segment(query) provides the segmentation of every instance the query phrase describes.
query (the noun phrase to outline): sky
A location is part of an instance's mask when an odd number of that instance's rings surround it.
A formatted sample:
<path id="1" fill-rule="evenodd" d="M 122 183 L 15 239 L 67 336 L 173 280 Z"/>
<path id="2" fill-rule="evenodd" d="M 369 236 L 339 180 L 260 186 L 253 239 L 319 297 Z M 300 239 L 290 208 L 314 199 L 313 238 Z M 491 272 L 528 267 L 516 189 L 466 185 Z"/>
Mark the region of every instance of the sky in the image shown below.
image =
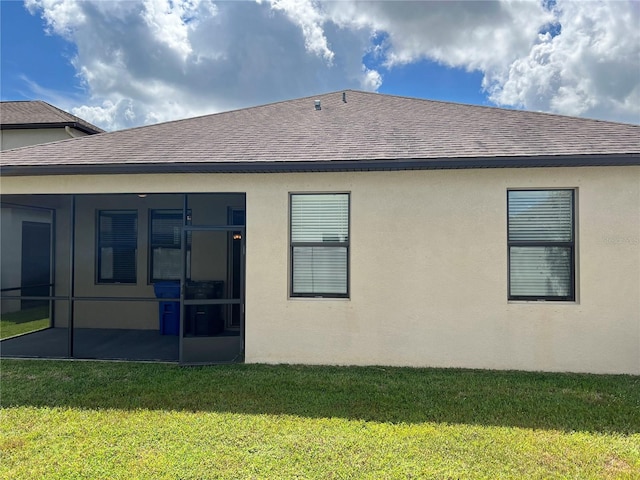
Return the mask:
<path id="1" fill-rule="evenodd" d="M 0 1 L 0 96 L 2 100 L 44 100 L 110 131 L 346 89 L 354 89 L 436 100 L 530 110 L 640 124 L 640 0 L 586 1 L 546 0 L 438 1 L 268 0 L 248 1 L 182 0 L 44 0 Z"/>

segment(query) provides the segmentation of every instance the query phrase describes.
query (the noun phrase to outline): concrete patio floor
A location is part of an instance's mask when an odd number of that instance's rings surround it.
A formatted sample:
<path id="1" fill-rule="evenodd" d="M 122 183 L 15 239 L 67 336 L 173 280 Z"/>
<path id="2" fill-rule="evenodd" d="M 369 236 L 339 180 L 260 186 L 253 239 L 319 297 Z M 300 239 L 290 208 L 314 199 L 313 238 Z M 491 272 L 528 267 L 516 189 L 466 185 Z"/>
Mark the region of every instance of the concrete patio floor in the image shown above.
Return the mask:
<path id="1" fill-rule="evenodd" d="M 177 336 L 162 335 L 156 330 L 104 329 L 75 328 L 73 342 L 74 343 L 73 358 L 93 359 L 128 360 L 144 360 L 177 362 L 179 358 L 179 340 Z M 0 357 L 23 357 L 68 358 L 68 338 L 69 332 L 67 328 L 50 328 L 16 337 L 5 339 L 0 342 Z"/>

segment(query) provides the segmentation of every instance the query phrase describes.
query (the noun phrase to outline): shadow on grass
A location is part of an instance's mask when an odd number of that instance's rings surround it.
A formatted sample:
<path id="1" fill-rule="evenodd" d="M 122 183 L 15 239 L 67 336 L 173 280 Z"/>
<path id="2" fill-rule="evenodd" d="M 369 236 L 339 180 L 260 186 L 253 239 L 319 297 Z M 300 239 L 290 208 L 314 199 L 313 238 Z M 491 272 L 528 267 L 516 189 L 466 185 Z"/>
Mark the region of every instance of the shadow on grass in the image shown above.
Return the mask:
<path id="1" fill-rule="evenodd" d="M 439 422 L 571 431 L 584 431 L 629 434 L 640 432 L 640 376 L 559 374 L 447 369 L 421 369 L 382 367 L 344 367 L 245 365 L 193 367 L 159 364 L 15 360 L 2 360 L 2 406 L 67 407 L 89 409 L 142 409 L 249 414 L 282 414 L 314 418 L 332 417 L 366 421 L 401 423 Z"/>

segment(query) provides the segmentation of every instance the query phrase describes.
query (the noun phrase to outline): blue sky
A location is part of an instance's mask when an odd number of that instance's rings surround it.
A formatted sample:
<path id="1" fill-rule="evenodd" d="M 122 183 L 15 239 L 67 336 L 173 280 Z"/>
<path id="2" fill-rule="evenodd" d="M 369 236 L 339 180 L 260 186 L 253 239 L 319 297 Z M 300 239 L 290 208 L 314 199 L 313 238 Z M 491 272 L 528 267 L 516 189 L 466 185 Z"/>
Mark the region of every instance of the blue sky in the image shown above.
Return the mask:
<path id="1" fill-rule="evenodd" d="M 309 0 L 264 0 L 257 2 L 217 2 L 213 0 L 173 0 L 116 1 L 32 0 L 1 2 L 1 100 L 42 99 L 111 130 L 350 88 L 430 99 L 542 111 L 640 124 L 640 13 L 637 2 L 618 1 L 608 2 L 499 2 L 325 2 Z"/>
<path id="2" fill-rule="evenodd" d="M 65 96 L 69 98 L 82 98 L 85 89 L 71 62 L 76 52 L 75 45 L 59 36 L 45 33 L 45 22 L 37 15 L 30 14 L 21 1 L 2 1 L 1 8 L 2 16 L 1 20 L 2 50 L 1 90 L 2 100 L 25 100 L 40 99 L 39 95 Z M 381 69 L 385 81 L 377 91 L 384 93 L 473 104 L 491 104 L 483 93 L 481 85 L 483 75 L 479 72 L 469 72 L 459 68 L 450 68 L 429 60 L 423 60 L 418 62 L 389 69 Z M 365 65 L 380 67 L 374 59 L 369 55 L 364 57 Z M 22 41 L 26 37 L 29 41 Z M 43 89 L 38 90 L 35 85 Z"/>
<path id="3" fill-rule="evenodd" d="M 26 100 L 39 99 L 39 93 L 30 82 L 34 82 L 45 88 L 62 96 L 73 97 L 79 95 L 79 82 L 75 75 L 75 70 L 70 63 L 76 51 L 74 45 L 58 36 L 45 34 L 43 19 L 29 13 L 20 1 L 2 1 L 0 7 L 1 63 L 0 80 L 2 100 Z"/>

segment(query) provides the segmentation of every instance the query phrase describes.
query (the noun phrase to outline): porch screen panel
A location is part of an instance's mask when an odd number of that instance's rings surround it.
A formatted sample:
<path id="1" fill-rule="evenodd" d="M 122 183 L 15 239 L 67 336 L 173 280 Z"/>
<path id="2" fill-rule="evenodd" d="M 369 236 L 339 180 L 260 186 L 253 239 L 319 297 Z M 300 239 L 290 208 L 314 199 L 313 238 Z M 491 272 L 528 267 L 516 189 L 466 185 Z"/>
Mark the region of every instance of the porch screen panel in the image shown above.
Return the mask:
<path id="1" fill-rule="evenodd" d="M 149 264 L 151 282 L 167 280 L 179 280 L 181 276 L 182 263 L 181 246 L 181 235 L 183 223 L 183 215 L 182 210 L 151 210 L 150 217 L 150 226 L 151 256 Z M 191 234 L 187 234 L 187 278 L 189 278 Z M 191 211 L 187 211 L 187 225 L 189 223 Z"/>
<path id="2" fill-rule="evenodd" d="M 291 202 L 292 296 L 323 296 L 346 297 L 348 293 L 349 222 L 349 194 L 291 194 Z"/>
<path id="3" fill-rule="evenodd" d="M 97 280 L 101 283 L 136 283 L 137 233 L 137 211 L 100 211 L 98 217 L 98 265 Z"/>
<path id="4" fill-rule="evenodd" d="M 508 232 L 509 254 L 509 298 L 514 299 L 531 299 L 570 300 L 574 298 L 574 252 L 575 248 L 574 229 L 574 190 L 547 190 L 527 191 L 508 191 Z"/>

